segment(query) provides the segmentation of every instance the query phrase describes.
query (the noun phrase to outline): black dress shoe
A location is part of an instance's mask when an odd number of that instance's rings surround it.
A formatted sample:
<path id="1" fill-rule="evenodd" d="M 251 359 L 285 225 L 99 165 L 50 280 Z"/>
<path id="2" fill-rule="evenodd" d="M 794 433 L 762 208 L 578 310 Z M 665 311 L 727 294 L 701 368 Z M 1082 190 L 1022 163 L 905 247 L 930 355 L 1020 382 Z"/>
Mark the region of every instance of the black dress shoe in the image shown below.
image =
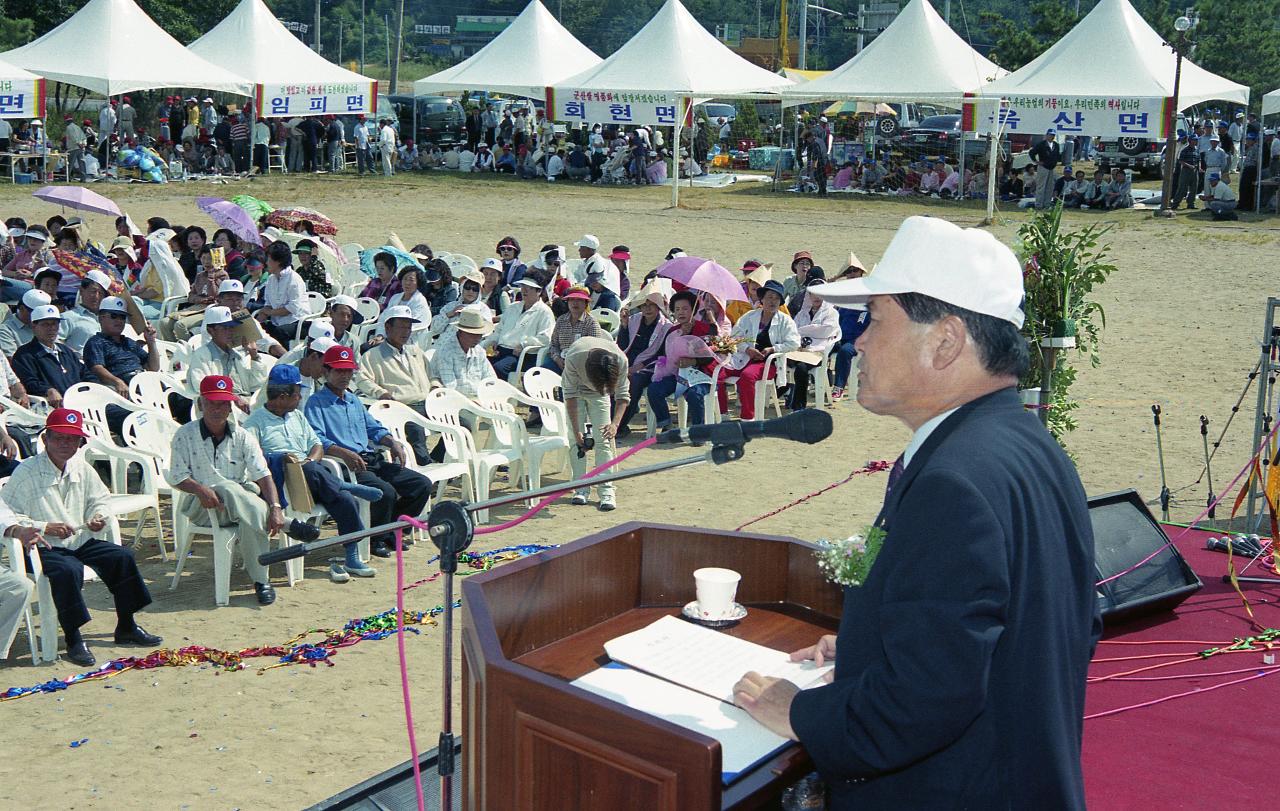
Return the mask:
<path id="1" fill-rule="evenodd" d="M 286 534 L 291 538 L 305 543 L 316 540 L 320 534 L 320 529 L 314 525 L 295 519 L 290 522 L 286 530 Z"/>
<path id="2" fill-rule="evenodd" d="M 132 630 L 125 632 L 117 630 L 114 636 L 115 643 L 119 645 L 157 646 L 162 642 L 162 638 L 156 635 L 151 634 L 135 624 Z"/>
<path id="3" fill-rule="evenodd" d="M 269 584 L 255 583 L 255 591 L 259 604 L 264 606 L 271 605 L 276 600 L 276 594 L 274 588 Z"/>
<path id="4" fill-rule="evenodd" d="M 87 668 L 96 665 L 96 659 L 90 651 L 85 643 L 81 641 L 69 647 L 64 656 L 70 662 L 78 666 Z"/>
<path id="5" fill-rule="evenodd" d="M 393 553 L 393 550 L 391 546 L 385 542 L 374 542 L 371 547 L 371 554 L 378 557 L 385 558 L 391 557 Z"/>

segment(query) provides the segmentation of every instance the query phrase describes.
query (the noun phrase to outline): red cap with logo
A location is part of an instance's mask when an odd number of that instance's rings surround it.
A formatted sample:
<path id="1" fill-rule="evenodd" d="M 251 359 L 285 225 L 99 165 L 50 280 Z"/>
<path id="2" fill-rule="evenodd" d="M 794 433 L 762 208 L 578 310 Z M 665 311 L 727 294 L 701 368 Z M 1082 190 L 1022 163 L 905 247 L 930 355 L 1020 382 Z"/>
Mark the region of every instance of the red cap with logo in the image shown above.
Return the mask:
<path id="1" fill-rule="evenodd" d="M 325 366 L 336 369 L 350 369 L 354 370 L 358 368 L 358 364 L 355 360 L 351 349 L 345 346 L 337 345 L 329 348 L 325 353 L 323 357 L 323 362 Z"/>
<path id="2" fill-rule="evenodd" d="M 88 438 L 89 436 L 83 429 L 83 415 L 78 411 L 65 408 L 57 408 L 50 413 L 46 421 L 46 430 L 62 434 Z"/>
<path id="3" fill-rule="evenodd" d="M 200 396 L 211 401 L 234 401 L 236 397 L 233 380 L 229 376 L 215 375 L 209 375 L 202 379 L 200 385 Z"/>

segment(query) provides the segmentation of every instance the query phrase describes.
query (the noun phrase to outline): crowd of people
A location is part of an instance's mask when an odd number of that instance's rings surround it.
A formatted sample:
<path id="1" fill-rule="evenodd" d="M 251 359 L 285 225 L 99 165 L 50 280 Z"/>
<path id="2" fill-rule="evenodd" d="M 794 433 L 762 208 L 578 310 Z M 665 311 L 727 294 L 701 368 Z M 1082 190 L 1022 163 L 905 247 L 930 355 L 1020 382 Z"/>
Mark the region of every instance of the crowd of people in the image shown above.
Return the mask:
<path id="1" fill-rule="evenodd" d="M 410 421 L 395 435 L 368 406 L 392 400 L 425 417 L 429 392 L 442 387 L 474 400 L 488 379 L 519 381 L 534 365 L 556 371 L 569 422 L 571 476 L 583 478 L 592 448 L 596 466 L 614 458 L 616 442 L 634 432 L 642 398 L 660 431 L 673 423 L 673 403 L 685 403 L 688 424 L 703 423 L 710 396 L 722 414 L 753 419 L 760 382 L 779 376 L 788 408 L 805 407 L 811 372 L 834 356 L 833 399 L 842 400 L 866 313 L 836 309 L 820 296 L 828 276 L 807 250 L 795 253 L 785 278 L 774 279 L 772 264 L 748 259 L 740 269 L 743 301 L 727 301 L 658 276 L 656 267 L 685 253 L 675 247 L 633 286 L 631 250 L 624 244 L 605 250 L 597 237 L 586 233 L 569 248 L 551 242 L 528 254 L 514 236 L 503 237 L 480 264 L 465 256 L 394 244 L 367 249 L 373 274 L 356 283 L 329 260 L 331 240 L 301 220 L 290 235 L 264 225 L 258 242 L 152 216 L 141 234 L 126 216 L 116 220 L 114 235 L 93 235 L 84 221 L 53 216 L 42 224 L 11 216 L 0 249 L 0 295 L 11 310 L 0 323 L 0 363 L 8 403 L 47 415 L 43 430 L 0 423 L 0 476 L 10 476 L 0 496 L 14 514 L 0 510 L 0 530 L 19 537 L 49 577 L 70 661 L 86 667 L 95 661 L 78 629 L 89 619 L 81 595 L 83 564 L 97 571 L 116 597 L 118 642 L 152 646 L 161 641 L 132 620 L 151 600 L 130 551 L 107 541 L 108 484 L 78 451 L 88 439 L 86 415 L 63 401 L 70 388 L 88 381 L 131 400 L 139 373 L 165 371 L 176 382 L 166 405 L 176 427 L 164 468 L 180 514 L 197 523 L 233 524 L 259 604 L 276 600 L 269 571 L 256 561 L 276 533 L 310 541 L 320 533 L 316 524 L 284 517 L 286 467 L 298 464 L 312 501 L 324 507 L 342 535 L 389 523 L 399 514 L 421 515 L 444 483 L 431 480 L 430 466 L 445 459 L 448 444 Z M 335 583 L 377 575 L 352 542 L 329 567 Z M 128 408 L 107 406 L 104 428 L 119 445 Z M 392 555 L 393 536 L 386 532 L 369 540 L 373 557 Z M 617 508 L 617 492 L 603 484 L 594 503 L 604 512 Z M 855 279 L 866 271 L 852 254 L 838 276 Z M 536 408 L 526 418 L 526 431 L 542 430 Z M 589 488 L 577 488 L 571 503 L 590 504 Z M 730 413 L 729 390 L 737 390 L 738 414 Z M 307 304 L 316 297 L 326 302 L 321 314 Z M 463 413 L 463 425 L 478 431 L 482 427 Z"/>

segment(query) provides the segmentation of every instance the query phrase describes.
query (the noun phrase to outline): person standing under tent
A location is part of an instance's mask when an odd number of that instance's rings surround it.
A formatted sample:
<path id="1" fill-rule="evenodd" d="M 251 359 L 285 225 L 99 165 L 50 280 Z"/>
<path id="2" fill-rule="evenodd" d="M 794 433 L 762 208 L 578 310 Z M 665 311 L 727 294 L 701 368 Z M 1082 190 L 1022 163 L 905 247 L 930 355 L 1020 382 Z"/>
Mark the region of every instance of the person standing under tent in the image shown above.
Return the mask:
<path id="1" fill-rule="evenodd" d="M 110 101 L 99 110 L 99 134 L 101 140 L 99 146 L 99 162 L 102 170 L 107 169 L 112 152 L 110 146 L 111 137 L 115 132 L 117 121 L 114 101 Z"/>
<path id="2" fill-rule="evenodd" d="M 378 142 L 380 150 L 383 173 L 386 178 L 394 175 L 394 165 L 396 154 L 396 134 L 389 119 L 383 119 L 379 133 Z"/>
<path id="3" fill-rule="evenodd" d="M 362 176 L 368 171 L 372 171 L 370 149 L 370 138 L 368 124 L 364 115 L 359 115 L 354 129 L 353 136 L 356 145 L 357 167 L 358 176 Z"/>
<path id="4" fill-rule="evenodd" d="M 65 125 L 64 136 L 66 142 L 68 173 L 69 177 L 77 177 L 82 181 L 87 180 L 87 171 L 84 158 L 87 140 L 84 131 L 76 124 L 72 115 L 66 114 L 64 118 Z"/>
<path id="5" fill-rule="evenodd" d="M 132 105 L 130 96 L 123 96 L 119 112 L 119 121 L 120 133 L 122 141 L 133 140 L 136 136 L 136 110 Z"/>
<path id="6" fill-rule="evenodd" d="M 1033 146 L 1028 154 L 1036 163 L 1035 186 L 1035 208 L 1042 210 L 1051 206 L 1053 201 L 1054 171 L 1061 161 L 1061 150 L 1056 141 L 1056 131 L 1049 130 L 1042 141 Z"/>
<path id="7" fill-rule="evenodd" d="M 271 129 L 264 119 L 258 119 L 253 126 L 253 165 L 257 173 L 265 175 L 269 172 L 269 151 L 271 139 Z"/>

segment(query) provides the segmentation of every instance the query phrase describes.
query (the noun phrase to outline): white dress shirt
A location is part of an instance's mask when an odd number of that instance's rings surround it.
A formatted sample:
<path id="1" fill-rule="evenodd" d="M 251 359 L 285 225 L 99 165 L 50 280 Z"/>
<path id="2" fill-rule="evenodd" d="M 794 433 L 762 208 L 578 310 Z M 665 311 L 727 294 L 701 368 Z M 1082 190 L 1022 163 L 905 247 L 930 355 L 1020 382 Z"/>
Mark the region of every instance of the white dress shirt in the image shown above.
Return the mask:
<path id="1" fill-rule="evenodd" d="M 306 304 L 306 285 L 301 276 L 290 268 L 286 268 L 277 274 L 270 274 L 264 287 L 264 304 L 270 308 L 286 308 L 289 314 L 282 316 L 273 316 L 269 319 L 274 326 L 283 327 L 295 323 L 309 313 Z"/>
<path id="2" fill-rule="evenodd" d="M 502 346 L 516 353 L 527 347 L 541 347 L 549 344 L 555 323 L 555 315 L 545 302 L 539 301 L 527 309 L 522 303 L 509 305 L 503 313 L 496 329 L 482 340 L 482 346 Z"/>
<path id="3" fill-rule="evenodd" d="M 110 516 L 109 491 L 98 475 L 78 453 L 67 462 L 64 471 L 59 471 L 44 452 L 21 462 L 3 489 L 4 502 L 16 507 L 17 523 L 27 523 L 44 529 L 42 524 L 62 522 L 78 530 L 65 540 L 47 535 L 45 539 L 52 545 L 75 550 L 95 536 L 104 537 L 103 531 L 92 533 L 84 526 L 96 515 L 106 517 Z"/>
<path id="4" fill-rule="evenodd" d="M 903 468 L 909 465 L 913 457 L 935 429 L 958 409 L 958 407 L 946 411 L 930 419 L 917 428 L 911 440 L 903 453 Z"/>

